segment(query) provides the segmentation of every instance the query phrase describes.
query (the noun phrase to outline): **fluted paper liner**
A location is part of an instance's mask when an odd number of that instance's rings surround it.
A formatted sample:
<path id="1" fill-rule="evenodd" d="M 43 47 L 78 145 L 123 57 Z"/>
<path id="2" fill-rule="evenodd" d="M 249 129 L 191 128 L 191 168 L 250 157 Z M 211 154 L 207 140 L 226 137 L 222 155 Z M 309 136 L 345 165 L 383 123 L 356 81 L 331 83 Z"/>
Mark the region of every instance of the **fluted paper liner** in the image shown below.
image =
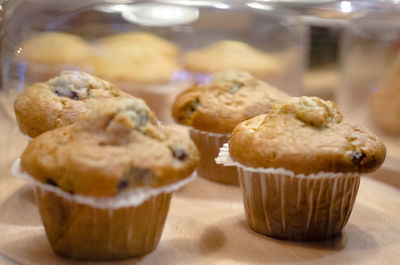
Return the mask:
<path id="1" fill-rule="evenodd" d="M 245 166 L 235 161 L 230 157 L 228 144 L 224 144 L 216 160 L 218 164 L 237 167 L 247 222 L 250 227 L 257 232 L 274 237 L 293 240 L 317 240 L 330 238 L 340 233 L 349 219 L 357 194 L 360 181 L 360 173 L 344 173 L 322 172 L 315 174 L 296 174 L 292 171 L 281 168 L 254 168 Z"/>
<path id="2" fill-rule="evenodd" d="M 214 160 L 223 144 L 230 140 L 230 134 L 223 134 L 208 132 L 190 128 L 189 132 L 190 136 L 196 145 L 200 153 L 200 161 L 196 170 L 199 176 L 217 182 L 234 185 L 239 185 L 238 180 L 236 166 L 228 167 L 217 164 Z"/>
<path id="3" fill-rule="evenodd" d="M 192 180 L 194 175 L 176 183 L 159 188 L 140 188 L 122 193 L 114 197 L 106 198 L 96 198 L 91 196 L 73 195 L 63 191 L 58 188 L 39 182 L 26 173 L 20 171 L 20 160 L 18 159 L 13 165 L 11 170 L 13 175 L 31 182 L 35 185 L 35 193 L 40 213 L 47 237 L 54 251 L 58 254 L 65 257 L 84 260 L 117 260 L 145 254 L 155 249 L 160 239 L 168 211 L 173 190 L 177 190 Z"/>

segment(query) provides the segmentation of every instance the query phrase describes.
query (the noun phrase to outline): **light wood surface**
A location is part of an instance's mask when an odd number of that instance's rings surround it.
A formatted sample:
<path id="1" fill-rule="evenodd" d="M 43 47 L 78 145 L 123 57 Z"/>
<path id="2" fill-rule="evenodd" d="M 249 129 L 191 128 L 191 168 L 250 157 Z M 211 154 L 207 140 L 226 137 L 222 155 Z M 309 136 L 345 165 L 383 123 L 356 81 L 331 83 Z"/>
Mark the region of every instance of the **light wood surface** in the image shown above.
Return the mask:
<path id="1" fill-rule="evenodd" d="M 368 177 L 363 177 L 352 215 L 342 235 L 331 240 L 319 242 L 292 242 L 273 239 L 253 232 L 246 224 L 241 196 L 239 188 L 218 184 L 202 179 L 197 179 L 185 187 L 174 195 L 162 238 L 158 247 L 153 253 L 139 258 L 119 262 L 115 264 L 322 264 L 399 264 L 400 252 L 400 190 L 392 186 Z M 10 177 L 9 164 L 18 156 L 28 140 L 13 129 L 13 125 L 7 126 L 3 120 L 0 135 L 1 150 L 6 150 L 0 159 L 0 254 L 17 264 L 79 264 L 81 263 L 64 259 L 53 254 L 46 239 L 36 207 L 31 187 L 24 181 Z M 8 264 L 6 260 L 0 259 L 0 264 Z"/>

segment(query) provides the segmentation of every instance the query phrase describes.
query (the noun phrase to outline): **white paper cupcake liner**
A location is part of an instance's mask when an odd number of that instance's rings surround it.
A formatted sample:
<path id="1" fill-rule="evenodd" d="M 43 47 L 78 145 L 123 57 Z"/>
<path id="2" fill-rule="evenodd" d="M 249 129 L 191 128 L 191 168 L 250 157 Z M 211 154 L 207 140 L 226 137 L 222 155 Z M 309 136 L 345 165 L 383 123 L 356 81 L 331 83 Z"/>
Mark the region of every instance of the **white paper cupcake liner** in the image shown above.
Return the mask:
<path id="1" fill-rule="evenodd" d="M 226 134 L 210 132 L 199 130 L 198 130 L 194 128 L 190 127 L 190 130 L 194 132 L 195 133 L 200 134 L 206 136 L 211 136 L 217 138 L 218 140 L 221 139 L 226 138 L 230 138 L 231 135 L 230 134 Z M 225 142 L 224 142 L 220 145 L 214 141 L 212 143 L 213 145 L 214 143 L 217 148 L 221 148 L 222 146 Z"/>
<path id="2" fill-rule="evenodd" d="M 156 248 L 160 239 L 168 212 L 172 193 L 162 193 L 156 196 L 151 197 L 140 205 L 131 207 L 115 209 L 101 209 L 93 207 L 89 205 L 79 204 L 75 202 L 64 198 L 55 193 L 43 190 L 39 187 L 35 187 L 35 193 L 39 210 L 44 226 L 47 237 L 55 253 L 65 257 L 82 260 L 114 260 L 127 258 L 145 254 Z"/>
<path id="3" fill-rule="evenodd" d="M 71 194 L 51 185 L 40 182 L 35 179 L 27 173 L 21 171 L 20 164 L 20 159 L 17 159 L 13 164 L 11 168 L 11 172 L 14 176 L 31 182 L 34 186 L 38 187 L 42 190 L 54 193 L 66 199 L 82 204 L 101 209 L 115 209 L 127 207 L 138 206 L 152 197 L 165 193 L 171 193 L 178 190 L 197 177 L 194 174 L 177 182 L 157 188 L 147 187 L 143 187 L 132 189 L 122 192 L 116 196 L 112 197 L 98 197 L 75 194 Z"/>
<path id="4" fill-rule="evenodd" d="M 235 161 L 229 156 L 229 145 L 225 143 L 215 161 L 219 164 L 237 167 L 239 179 L 247 221 L 250 227 L 260 233 L 275 237 L 296 240 L 315 240 L 329 238 L 339 233 L 344 227 L 348 220 L 354 204 L 360 181 L 360 173 L 344 173 L 322 172 L 315 174 L 296 174 L 292 171 L 281 168 L 255 168 L 245 166 Z"/>
<path id="5" fill-rule="evenodd" d="M 189 133 L 193 141 L 194 141 L 200 152 L 201 159 L 197 168 L 197 172 L 199 176 L 218 182 L 228 184 L 238 185 L 237 172 L 235 167 L 228 167 L 216 164 L 214 159 L 216 155 L 217 156 L 221 146 L 230 139 L 230 134 L 222 134 L 210 132 L 203 131 L 192 128 L 190 128 Z"/>

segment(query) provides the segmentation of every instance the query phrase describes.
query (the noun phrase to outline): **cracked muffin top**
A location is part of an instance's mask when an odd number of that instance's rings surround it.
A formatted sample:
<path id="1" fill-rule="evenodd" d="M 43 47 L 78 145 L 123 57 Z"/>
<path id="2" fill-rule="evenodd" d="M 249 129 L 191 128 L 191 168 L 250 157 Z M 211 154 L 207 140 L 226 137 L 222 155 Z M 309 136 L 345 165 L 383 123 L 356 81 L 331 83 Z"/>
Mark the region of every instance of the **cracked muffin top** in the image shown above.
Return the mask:
<path id="1" fill-rule="evenodd" d="M 64 71 L 58 76 L 42 83 L 36 83 L 31 86 L 26 88 L 22 93 L 18 95 L 14 103 L 14 108 L 19 126 L 21 131 L 31 137 L 34 137 L 46 131 L 70 124 L 75 121 L 100 101 L 105 98 L 125 96 L 129 97 L 129 95 L 121 91 L 109 82 L 100 79 L 83 72 L 71 71 Z"/>
<path id="2" fill-rule="evenodd" d="M 44 64 L 77 64 L 81 62 L 83 58 L 87 57 L 92 51 L 90 45 L 86 43 L 86 41 L 79 37 L 71 34 L 58 32 L 48 32 L 36 35 L 22 42 L 19 50 L 16 55 L 21 58 L 27 59 L 37 63 Z"/>
<path id="3" fill-rule="evenodd" d="M 57 187 L 69 193 L 96 196 L 113 196 L 125 190 L 140 187 L 157 187 L 172 183 L 191 175 L 199 159 L 198 151 L 188 136 L 179 133 L 167 127 L 159 125 L 157 120 L 143 100 L 132 97 L 124 98 L 106 99 L 101 106 L 97 106 L 95 110 L 73 124 L 43 133 L 31 141 L 22 155 L 21 160 L 21 169 L 40 181 Z"/>
<path id="4" fill-rule="evenodd" d="M 325 101 L 315 97 L 293 97 L 281 103 L 274 105 L 269 113 L 257 116 L 241 123 L 233 130 L 229 146 L 230 154 L 233 159 L 246 166 L 267 168 L 271 167 L 288 169 L 298 174 L 306 174 L 322 172 L 369 172 L 378 168 L 385 159 L 386 149 L 381 139 L 380 139 L 364 128 L 344 119 L 334 103 L 330 101 Z"/>
<path id="5" fill-rule="evenodd" d="M 279 62 L 277 61 L 267 53 L 260 51 L 245 43 L 232 40 L 224 40 L 212 44 L 201 49 L 188 52 L 184 57 L 185 68 L 191 71 L 203 73 L 212 73 L 223 70 L 230 69 L 235 69 L 248 72 L 257 77 L 262 78 L 274 77 L 281 71 Z"/>
<path id="6" fill-rule="evenodd" d="M 233 70 L 225 70 L 215 73 L 212 77 L 211 82 L 202 85 L 198 84 L 180 94 L 177 98 L 173 106 L 173 116 L 178 123 L 191 126 L 196 129 L 218 133 L 230 133 L 237 124 L 254 116 L 268 112 L 273 105 L 288 98 L 287 94 L 268 84 L 255 78 L 250 74 L 245 72 Z"/>

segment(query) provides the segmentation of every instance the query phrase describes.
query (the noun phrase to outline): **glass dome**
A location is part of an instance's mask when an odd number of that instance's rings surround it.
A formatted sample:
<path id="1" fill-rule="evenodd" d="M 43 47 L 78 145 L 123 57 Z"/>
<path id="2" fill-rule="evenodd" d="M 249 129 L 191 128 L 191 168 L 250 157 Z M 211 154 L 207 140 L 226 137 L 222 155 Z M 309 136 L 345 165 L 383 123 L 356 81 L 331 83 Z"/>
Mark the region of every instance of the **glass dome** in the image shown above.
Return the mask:
<path id="1" fill-rule="evenodd" d="M 162 1 L 106 0 L 102 1 L 88 0 L 84 1 L 42 0 L 19 0 L 6 3 L 7 18 L 4 23 L 2 57 L 2 91 L 10 108 L 16 95 L 26 87 L 36 82 L 43 82 L 65 70 L 84 71 L 111 82 L 127 92 L 145 99 L 161 121 L 171 122 L 171 103 L 178 92 L 196 82 L 202 82 L 211 73 L 225 68 L 245 70 L 293 95 L 302 95 L 301 87 L 307 36 L 307 30 L 294 13 L 261 2 L 231 1 Z"/>
<path id="2" fill-rule="evenodd" d="M 390 11 L 370 12 L 353 19 L 346 30 L 342 44 L 341 76 L 342 84 L 336 98 L 342 111 L 351 118 L 358 121 L 383 138 L 387 147 L 387 157 L 385 164 L 387 168 L 399 170 L 400 160 L 400 85 L 400 40 L 400 13 L 394 9 Z"/>

